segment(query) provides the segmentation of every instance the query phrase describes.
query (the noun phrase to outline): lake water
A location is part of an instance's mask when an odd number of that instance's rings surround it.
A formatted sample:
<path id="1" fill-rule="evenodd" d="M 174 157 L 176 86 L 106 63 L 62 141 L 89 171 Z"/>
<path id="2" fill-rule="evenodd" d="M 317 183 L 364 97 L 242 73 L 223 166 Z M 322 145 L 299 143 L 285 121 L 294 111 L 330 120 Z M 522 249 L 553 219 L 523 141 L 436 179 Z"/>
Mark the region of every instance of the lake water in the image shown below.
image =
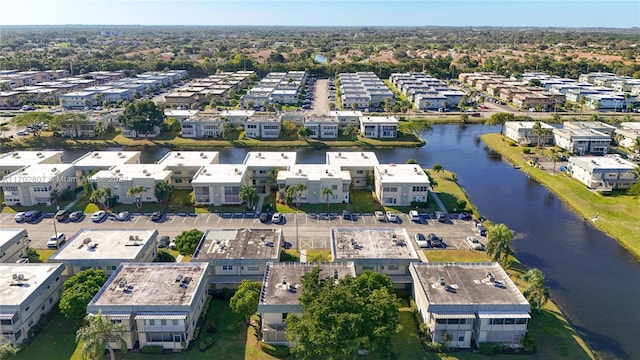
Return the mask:
<path id="1" fill-rule="evenodd" d="M 324 55 L 320 54 L 315 54 L 314 59 L 317 63 L 324 64 L 327 62 L 327 58 Z"/>
<path id="2" fill-rule="evenodd" d="M 593 227 L 591 223 L 578 217 L 553 194 L 489 150 L 477 137 L 486 132 L 498 132 L 500 128 L 481 125 L 462 127 L 455 125 L 436 125 L 431 133 L 424 135 L 428 145 L 421 148 L 399 149 L 377 149 L 376 153 L 381 163 L 403 163 L 414 157 L 424 168 L 438 163 L 457 174 L 458 180 L 482 215 L 495 223 L 504 223 L 516 232 L 518 239 L 513 244 L 517 256 L 525 266 L 538 268 L 546 274 L 553 298 L 590 346 L 606 359 L 639 359 L 640 353 L 640 263 L 615 241 Z M 325 151 L 298 148 L 298 163 L 325 163 Z M 248 149 L 220 149 L 220 163 L 241 163 Z M 143 150 L 143 162 L 153 162 L 170 150 L 161 148 Z M 73 160 L 87 151 L 66 151 L 65 160 Z"/>

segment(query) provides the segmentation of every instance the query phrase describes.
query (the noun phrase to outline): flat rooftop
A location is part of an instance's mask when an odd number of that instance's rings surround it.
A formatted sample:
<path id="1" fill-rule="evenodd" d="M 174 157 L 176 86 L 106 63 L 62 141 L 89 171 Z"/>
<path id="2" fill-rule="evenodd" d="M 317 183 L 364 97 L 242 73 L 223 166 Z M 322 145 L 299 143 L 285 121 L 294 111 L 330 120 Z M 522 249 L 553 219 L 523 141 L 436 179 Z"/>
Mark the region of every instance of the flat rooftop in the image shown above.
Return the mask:
<path id="1" fill-rule="evenodd" d="M 228 184 L 226 183 L 240 184 L 246 176 L 247 166 L 240 164 L 213 164 L 204 166 L 194 175 L 191 184 L 204 184 L 219 183 Z"/>
<path id="2" fill-rule="evenodd" d="M 109 168 L 115 165 L 133 163 L 140 160 L 141 152 L 137 151 L 92 151 L 83 155 L 79 158 L 72 162 L 72 164 L 78 167 L 97 168 Z"/>
<path id="3" fill-rule="evenodd" d="M 291 166 L 287 171 L 279 171 L 277 176 L 278 180 L 283 179 L 288 179 L 297 178 L 318 181 L 321 179 L 330 178 L 336 178 L 350 181 L 351 177 L 348 171 L 343 171 L 340 167 L 335 165 L 315 164 L 300 164 Z"/>
<path id="4" fill-rule="evenodd" d="M 422 168 L 416 164 L 380 164 L 375 167 L 382 183 L 420 183 L 429 184 L 429 179 Z"/>
<path id="5" fill-rule="evenodd" d="M 144 246 L 150 241 L 155 241 L 158 233 L 156 229 L 81 229 L 60 249 L 50 257 L 49 261 L 83 260 L 118 259 L 135 260 L 139 255 Z"/>
<path id="6" fill-rule="evenodd" d="M 553 130 L 554 135 L 558 135 L 562 137 L 577 138 L 588 138 L 598 140 L 606 140 L 612 138 L 606 134 L 593 129 L 571 129 L 563 128 L 557 129 L 557 128 Z"/>
<path id="7" fill-rule="evenodd" d="M 417 275 L 419 282 L 416 286 L 416 291 L 420 290 L 426 293 L 428 300 L 431 304 L 471 304 L 475 305 L 482 304 L 517 304 L 528 305 L 527 301 L 498 263 L 412 263 L 411 266 Z"/>
<path id="8" fill-rule="evenodd" d="M 600 131 L 599 129 L 607 129 L 612 131 L 616 129 L 616 127 L 599 121 L 589 121 L 585 122 L 579 121 L 568 121 L 563 123 L 563 128 L 580 129 L 594 129 Z"/>
<path id="9" fill-rule="evenodd" d="M 343 117 L 347 116 L 354 117 L 361 117 L 363 112 L 359 111 L 339 110 L 335 110 L 333 111 L 329 111 L 329 116 L 336 116 Z"/>
<path id="10" fill-rule="evenodd" d="M 216 259 L 259 259 L 278 260 L 282 234 L 281 229 L 256 229 L 241 228 L 237 229 L 208 229 L 194 254 L 193 259 L 201 260 Z"/>
<path id="11" fill-rule="evenodd" d="M 614 155 L 612 156 L 571 156 L 569 159 L 569 163 L 573 163 L 580 167 L 591 171 L 596 170 L 628 170 L 631 172 L 638 166 L 634 163 Z"/>
<path id="12" fill-rule="evenodd" d="M 394 116 L 362 116 L 361 118 L 360 116 L 360 121 L 364 123 L 393 123 L 397 124 L 398 123 L 398 119 Z"/>
<path id="13" fill-rule="evenodd" d="M 0 182 L 7 183 L 49 183 L 53 181 L 58 182 L 75 182 L 75 180 L 67 179 L 60 179 L 59 177 L 68 170 L 74 167 L 72 164 L 34 164 L 15 171 L 10 174 L 5 176 Z"/>
<path id="14" fill-rule="evenodd" d="M 620 124 L 620 128 L 625 129 L 629 129 L 640 130 L 640 122 L 623 122 Z"/>
<path id="15" fill-rule="evenodd" d="M 218 111 L 218 116 L 223 117 L 229 116 L 240 117 L 250 117 L 254 115 L 256 111 L 254 110 L 220 110 L 222 111 Z"/>
<path id="16" fill-rule="evenodd" d="M 12 244 L 17 238 L 18 240 L 28 236 L 27 230 L 23 228 L 4 228 L 0 230 L 0 248 L 1 248 L 8 244 Z"/>
<path id="17" fill-rule="evenodd" d="M 338 263 L 299 263 L 288 262 L 284 263 L 267 263 L 266 276 L 263 283 L 259 303 L 262 305 L 297 305 L 299 302 L 299 297 L 302 291 L 301 277 L 305 274 L 311 272 L 314 268 L 319 267 L 320 271 L 319 277 L 322 278 L 342 279 L 348 276 L 356 277 L 354 262 Z"/>
<path id="18" fill-rule="evenodd" d="M 107 170 L 100 170 L 90 178 L 93 180 L 102 179 L 118 179 L 118 181 L 128 181 L 133 179 L 146 178 L 151 178 L 157 181 L 163 181 L 167 179 L 171 176 L 172 172 L 171 170 L 166 170 L 166 165 L 152 164 L 117 164 Z"/>
<path id="19" fill-rule="evenodd" d="M 534 126 L 536 122 L 532 121 L 512 121 L 508 122 L 505 122 L 505 126 L 510 127 L 514 127 L 518 129 L 533 129 Z M 554 127 L 544 122 L 540 122 L 541 127 L 544 129 L 554 129 Z"/>
<path id="20" fill-rule="evenodd" d="M 111 276 L 89 305 L 94 306 L 122 305 L 133 306 L 158 305 L 166 306 L 175 305 L 190 305 L 193 301 L 199 287 L 207 273 L 208 263 L 189 262 L 191 263 L 122 263 Z"/>
<path id="21" fill-rule="evenodd" d="M 61 151 L 16 151 L 0 155 L 0 167 L 15 167 L 19 168 L 27 165 L 41 163 L 46 161 L 50 161 L 57 157 L 61 160 L 63 152 Z"/>
<path id="22" fill-rule="evenodd" d="M 33 293 L 39 290 L 40 286 L 53 274 L 59 269 L 61 269 L 65 266 L 61 264 L 41 263 L 28 263 L 22 264 L 0 263 L 0 309 L 4 306 L 15 306 L 21 304 Z M 24 280 L 13 280 L 13 274 L 21 274 Z"/>
<path id="23" fill-rule="evenodd" d="M 173 151 L 168 153 L 161 159 L 157 163 L 158 165 L 175 167 L 180 166 L 200 167 L 205 165 L 216 164 L 218 163 L 219 152 L 215 151 L 202 152 L 196 151 Z"/>
<path id="24" fill-rule="evenodd" d="M 260 152 L 252 151 L 247 153 L 243 163 L 244 164 L 250 167 L 285 168 L 296 164 L 296 160 L 297 152 Z"/>
<path id="25" fill-rule="evenodd" d="M 356 151 L 346 152 L 326 152 L 326 163 L 329 165 L 336 165 L 340 166 L 344 168 L 357 167 L 372 167 L 379 164 L 376 154 L 373 152 L 364 152 Z"/>
<path id="26" fill-rule="evenodd" d="M 414 249 L 406 229 L 402 228 L 331 228 L 331 241 L 333 261 L 356 259 L 414 259 L 419 262 L 418 256 Z"/>

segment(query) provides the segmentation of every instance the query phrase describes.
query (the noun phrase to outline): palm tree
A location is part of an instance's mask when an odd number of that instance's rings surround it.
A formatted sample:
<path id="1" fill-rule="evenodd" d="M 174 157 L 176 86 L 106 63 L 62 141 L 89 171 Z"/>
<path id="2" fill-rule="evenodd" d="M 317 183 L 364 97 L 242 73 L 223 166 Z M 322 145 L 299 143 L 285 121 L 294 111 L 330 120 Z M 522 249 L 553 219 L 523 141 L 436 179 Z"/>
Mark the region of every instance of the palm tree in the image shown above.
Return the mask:
<path id="1" fill-rule="evenodd" d="M 583 113 L 583 109 L 587 99 L 583 96 L 581 96 L 578 102 L 580 105 L 580 115 L 584 114 Z"/>
<path id="2" fill-rule="evenodd" d="M 8 359 L 11 355 L 15 355 L 17 353 L 18 349 L 12 345 L 12 344 L 7 341 L 3 339 L 0 339 L 0 359 Z"/>
<path id="3" fill-rule="evenodd" d="M 111 196 L 111 188 L 107 186 L 105 186 L 99 190 L 99 193 L 101 201 L 106 210 L 107 209 L 109 208 L 109 200 Z"/>
<path id="4" fill-rule="evenodd" d="M 276 168 L 272 168 L 268 173 L 267 183 L 267 187 L 265 188 L 265 192 L 269 193 L 277 184 L 278 171 L 280 171 Z"/>
<path id="5" fill-rule="evenodd" d="M 115 360 L 115 355 L 114 350 L 111 345 L 112 341 L 116 343 L 119 349 L 123 352 L 127 352 L 127 344 L 124 338 L 124 334 L 128 331 L 123 323 L 114 323 L 107 317 L 103 317 L 100 311 L 97 315 L 89 315 L 85 318 L 88 324 L 77 331 L 76 338 L 76 342 L 82 342 L 81 354 L 84 359 L 96 360 L 103 359 L 104 352 L 105 348 L 109 351 L 110 359 Z"/>
<path id="6" fill-rule="evenodd" d="M 355 140 L 357 136 L 359 130 L 358 129 L 354 124 L 348 124 L 343 130 L 343 135 L 348 136 L 353 140 Z"/>
<path id="7" fill-rule="evenodd" d="M 107 129 L 104 121 L 100 120 L 95 123 L 93 131 L 95 136 L 97 137 L 101 137 L 106 133 Z"/>
<path id="8" fill-rule="evenodd" d="M 141 186 L 138 186 L 132 187 L 127 190 L 126 195 L 128 197 L 133 197 L 136 208 L 141 209 L 142 207 L 142 198 L 141 193 L 145 192 L 146 190 L 145 186 L 139 185 Z"/>
<path id="9" fill-rule="evenodd" d="M 332 190 L 330 188 L 326 187 L 322 189 L 322 195 L 325 199 L 327 204 L 327 208 L 329 208 L 329 202 L 330 198 L 333 194 Z"/>
<path id="10" fill-rule="evenodd" d="M 537 120 L 532 127 L 532 134 L 537 136 L 537 145 L 539 148 L 541 141 L 541 137 L 543 134 L 543 128 L 540 121 L 538 120 Z"/>
<path id="11" fill-rule="evenodd" d="M 254 203 L 256 196 L 257 198 L 257 191 L 255 187 L 244 185 L 241 190 L 239 194 L 239 196 L 242 201 L 247 203 L 248 207 L 249 208 L 253 208 L 253 201 Z"/>
<path id="12" fill-rule="evenodd" d="M 432 167 L 432 170 L 437 174 L 443 171 L 444 169 L 443 165 L 439 163 L 434 163 Z"/>
<path id="13" fill-rule="evenodd" d="M 531 305 L 533 309 L 537 309 L 539 313 L 548 300 L 550 295 L 549 288 L 545 284 L 546 279 L 543 273 L 538 268 L 534 268 L 523 274 L 523 279 L 528 282 L 528 285 L 522 293 Z"/>
<path id="14" fill-rule="evenodd" d="M 307 188 L 305 184 L 301 183 L 299 183 L 293 186 L 296 200 L 297 206 L 298 207 L 300 207 L 301 196 L 303 191 Z"/>
<path id="15" fill-rule="evenodd" d="M 486 249 L 487 254 L 492 257 L 492 260 L 501 262 L 507 259 L 511 252 L 510 245 L 514 237 L 514 231 L 509 229 L 505 224 L 498 224 L 488 230 L 488 241 Z"/>
<path id="16" fill-rule="evenodd" d="M 553 164 L 553 173 L 555 176 L 556 168 L 556 162 L 561 160 L 560 156 L 557 154 L 555 153 L 551 155 L 550 159 L 552 160 Z"/>

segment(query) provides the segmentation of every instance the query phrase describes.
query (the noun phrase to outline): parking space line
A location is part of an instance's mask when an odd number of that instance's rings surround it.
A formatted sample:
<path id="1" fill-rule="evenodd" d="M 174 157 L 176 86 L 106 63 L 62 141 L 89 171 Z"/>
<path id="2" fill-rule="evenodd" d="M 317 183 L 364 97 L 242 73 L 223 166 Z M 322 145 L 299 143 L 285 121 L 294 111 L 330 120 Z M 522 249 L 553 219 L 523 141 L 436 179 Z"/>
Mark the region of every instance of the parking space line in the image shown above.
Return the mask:
<path id="1" fill-rule="evenodd" d="M 141 214 L 140 216 L 136 216 L 136 218 L 135 223 L 136 223 L 142 218 Z"/>
<path id="2" fill-rule="evenodd" d="M 183 219 L 182 223 L 184 224 L 187 218 L 186 215 Z"/>

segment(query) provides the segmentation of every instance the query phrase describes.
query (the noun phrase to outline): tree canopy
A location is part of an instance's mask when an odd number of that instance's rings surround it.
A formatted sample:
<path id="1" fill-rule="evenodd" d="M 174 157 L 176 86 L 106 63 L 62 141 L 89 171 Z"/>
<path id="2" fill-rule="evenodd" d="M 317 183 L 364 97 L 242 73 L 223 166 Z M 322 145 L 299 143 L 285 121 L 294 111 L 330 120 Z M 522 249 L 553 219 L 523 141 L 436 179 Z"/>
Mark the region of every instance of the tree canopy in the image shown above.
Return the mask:
<path id="1" fill-rule="evenodd" d="M 76 338 L 76 342 L 82 342 L 81 352 L 83 359 L 100 360 L 104 359 L 104 351 L 106 347 L 109 352 L 111 360 L 115 360 L 115 354 L 110 342 L 116 342 L 120 351 L 127 352 L 127 345 L 123 336 L 127 330 L 124 324 L 120 323 L 113 323 L 109 318 L 104 316 L 100 312 L 96 315 L 89 315 L 85 318 L 88 324 L 77 331 Z"/>
<path id="2" fill-rule="evenodd" d="M 391 336 L 399 330 L 399 302 L 393 290 L 393 284 L 388 276 L 367 270 L 355 278 L 347 277 L 337 282 L 332 278 L 320 278 L 320 267 L 302 276 L 302 292 L 299 299 L 303 312 L 301 317 L 290 313 L 286 319 L 286 337 L 296 345 L 291 351 L 297 356 L 303 358 L 341 359 L 355 357 L 359 350 L 377 351 L 389 349 Z"/>
<path id="3" fill-rule="evenodd" d="M 488 230 L 488 241 L 486 249 L 487 254 L 495 261 L 501 262 L 507 259 L 510 253 L 511 253 L 510 244 L 514 238 L 514 231 L 510 229 L 504 224 L 497 224 Z"/>
<path id="4" fill-rule="evenodd" d="M 39 136 L 41 131 L 44 124 L 48 124 L 54 118 L 50 113 L 42 112 L 35 112 L 29 112 L 15 116 L 11 121 L 11 123 L 17 126 L 22 126 L 31 128 L 35 137 Z"/>
<path id="5" fill-rule="evenodd" d="M 523 292 L 523 294 L 530 304 L 533 309 L 541 310 L 548 300 L 550 295 L 549 289 L 546 285 L 546 279 L 543 273 L 538 268 L 534 268 L 524 273 L 523 279 L 528 282 L 528 285 Z"/>
<path id="6" fill-rule="evenodd" d="M 162 126 L 164 119 L 164 115 L 162 111 L 158 109 L 154 102 L 149 100 L 141 100 L 143 101 L 138 101 L 128 104 L 119 119 L 122 124 L 131 129 L 136 131 L 140 135 L 148 134 L 153 132 L 156 126 Z"/>
<path id="7" fill-rule="evenodd" d="M 501 127 L 500 134 L 504 133 L 503 132 L 505 122 L 510 121 L 514 121 L 514 113 L 500 112 L 499 113 L 495 113 L 486 121 L 487 125 L 500 125 Z"/>
<path id="8" fill-rule="evenodd" d="M 59 305 L 60 311 L 66 318 L 80 321 L 85 317 L 87 305 L 97 293 L 107 280 L 107 276 L 103 270 L 88 269 L 77 273 L 64 282 L 63 286 L 64 290 L 61 296 Z"/>
<path id="9" fill-rule="evenodd" d="M 176 248 L 181 254 L 186 255 L 192 255 L 195 251 L 199 242 L 202 238 L 204 234 L 203 232 L 197 229 L 193 229 L 189 230 L 186 230 L 179 234 L 175 239 Z"/>
<path id="10" fill-rule="evenodd" d="M 247 324 L 249 324 L 250 316 L 257 312 L 257 311 L 262 284 L 259 282 L 250 281 L 244 278 L 235 293 L 230 300 L 230 308 L 236 313 L 245 317 Z"/>
<path id="11" fill-rule="evenodd" d="M 173 192 L 173 188 L 170 182 L 167 181 L 157 182 L 154 188 L 154 194 L 156 198 L 158 203 L 165 203 L 170 199 Z"/>
<path id="12" fill-rule="evenodd" d="M 0 360 L 4 360 L 8 358 L 16 353 L 18 349 L 13 346 L 8 342 L 3 339 L 0 339 Z"/>

